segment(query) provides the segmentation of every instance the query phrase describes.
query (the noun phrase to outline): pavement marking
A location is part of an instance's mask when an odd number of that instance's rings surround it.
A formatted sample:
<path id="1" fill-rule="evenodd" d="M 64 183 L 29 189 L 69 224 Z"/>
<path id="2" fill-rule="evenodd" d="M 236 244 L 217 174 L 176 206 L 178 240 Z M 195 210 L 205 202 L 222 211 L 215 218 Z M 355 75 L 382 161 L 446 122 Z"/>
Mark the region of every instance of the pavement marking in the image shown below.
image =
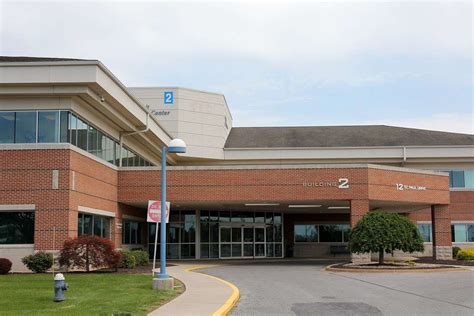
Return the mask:
<path id="1" fill-rule="evenodd" d="M 220 265 L 204 265 L 202 266 L 198 266 L 185 269 L 186 272 L 190 272 L 199 273 L 206 276 L 217 280 L 225 284 L 231 288 L 232 293 L 225 303 L 216 311 L 213 314 L 213 316 L 226 316 L 232 309 L 236 304 L 240 298 L 240 292 L 238 288 L 233 284 L 225 280 L 218 277 L 194 270 L 216 267 Z"/>
<path id="2" fill-rule="evenodd" d="M 356 269 L 358 268 L 354 268 L 334 267 L 340 264 L 338 263 L 327 266 L 320 271 L 333 272 L 337 272 L 360 273 L 424 273 L 447 272 L 464 272 L 472 270 L 463 266 L 454 266 L 443 268 L 409 268 L 402 269 L 391 268 L 393 269 L 385 268 L 377 268 L 369 269 L 371 268 L 366 269 L 362 268 Z"/>

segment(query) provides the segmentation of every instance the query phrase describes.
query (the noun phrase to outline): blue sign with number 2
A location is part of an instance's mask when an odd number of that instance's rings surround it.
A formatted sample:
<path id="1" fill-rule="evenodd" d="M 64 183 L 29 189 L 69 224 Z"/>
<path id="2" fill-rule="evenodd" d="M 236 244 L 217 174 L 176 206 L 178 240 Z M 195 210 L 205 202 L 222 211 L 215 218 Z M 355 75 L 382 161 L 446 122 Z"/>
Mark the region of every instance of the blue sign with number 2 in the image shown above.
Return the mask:
<path id="1" fill-rule="evenodd" d="M 172 91 L 165 91 L 164 94 L 164 104 L 173 104 L 174 102 L 174 96 Z"/>

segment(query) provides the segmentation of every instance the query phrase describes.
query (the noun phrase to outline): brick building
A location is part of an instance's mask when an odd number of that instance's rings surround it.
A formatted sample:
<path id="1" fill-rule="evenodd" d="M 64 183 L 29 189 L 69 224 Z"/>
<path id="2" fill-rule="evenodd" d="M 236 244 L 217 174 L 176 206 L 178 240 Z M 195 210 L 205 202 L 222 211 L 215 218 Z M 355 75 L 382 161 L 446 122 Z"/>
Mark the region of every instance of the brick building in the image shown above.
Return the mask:
<path id="1" fill-rule="evenodd" d="M 174 259 L 217 258 L 330 257 L 332 246 L 346 245 L 348 230 L 366 213 L 375 210 L 405 214 L 418 225 L 426 242 L 425 254 L 450 259 L 452 245 L 463 247 L 474 245 L 474 136 L 470 135 L 384 126 L 267 127 L 232 127 L 232 116 L 223 95 L 183 88 L 126 88 L 100 61 L 22 57 L 0 57 L 0 257 L 11 258 L 15 271 L 24 269 L 19 258 L 40 250 L 53 251 L 59 249 L 66 238 L 88 233 L 112 239 L 117 247 L 150 249 L 154 240 L 155 225 L 146 223 L 147 201 L 160 199 L 160 176 L 161 147 L 174 138 L 182 138 L 188 146 L 186 154 L 168 154 L 168 199 L 171 203 L 170 222 L 168 226 L 168 256 Z M 368 256 L 354 256 L 353 260 L 365 260 Z"/>

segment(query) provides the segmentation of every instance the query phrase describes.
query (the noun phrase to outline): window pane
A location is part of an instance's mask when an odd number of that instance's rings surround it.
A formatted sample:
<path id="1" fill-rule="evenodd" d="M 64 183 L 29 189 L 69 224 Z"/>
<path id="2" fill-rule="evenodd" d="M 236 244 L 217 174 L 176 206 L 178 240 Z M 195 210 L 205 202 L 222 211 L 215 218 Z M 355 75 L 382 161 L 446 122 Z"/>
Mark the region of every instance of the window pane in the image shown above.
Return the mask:
<path id="1" fill-rule="evenodd" d="M 0 212 L 0 244 L 34 244 L 34 212 Z"/>
<path id="2" fill-rule="evenodd" d="M 106 217 L 103 217 L 102 220 L 102 237 L 105 238 L 110 238 L 110 218 Z"/>
<path id="3" fill-rule="evenodd" d="M 431 224 L 418 224 L 418 227 L 421 235 L 422 235 L 424 242 L 431 242 Z"/>
<path id="4" fill-rule="evenodd" d="M 295 242 L 305 242 L 307 241 L 306 232 L 306 225 L 294 225 L 294 238 Z"/>
<path id="5" fill-rule="evenodd" d="M 339 225 L 319 225 L 319 230 L 320 228 L 319 235 L 319 241 L 322 242 L 342 242 L 342 232 L 338 226 Z"/>
<path id="6" fill-rule="evenodd" d="M 98 216 L 93 216 L 93 224 L 94 230 L 93 228 L 94 234 L 95 235 L 101 237 L 102 235 L 102 217 Z"/>
<path id="7" fill-rule="evenodd" d="M 14 143 L 14 134 L 15 116 L 15 112 L 0 112 L 0 143 Z"/>
<path id="8" fill-rule="evenodd" d="M 209 242 L 209 223 L 205 222 L 201 222 L 200 225 L 200 238 L 202 243 L 206 243 Z"/>
<path id="9" fill-rule="evenodd" d="M 88 147 L 87 151 L 92 154 L 97 155 L 97 132 L 98 132 L 96 128 L 92 126 L 89 126 L 88 137 Z"/>
<path id="10" fill-rule="evenodd" d="M 338 226 L 342 227 L 341 228 L 343 232 L 343 240 L 344 242 L 348 242 L 349 238 L 350 229 L 350 225 L 348 224 L 342 224 Z"/>
<path id="11" fill-rule="evenodd" d="M 217 243 L 212 243 L 214 244 L 210 244 L 210 258 L 218 258 L 219 256 L 219 244 Z"/>
<path id="12" fill-rule="evenodd" d="M 87 123 L 86 123 L 79 118 L 77 120 L 77 146 L 82 149 L 85 150 L 87 150 L 87 135 L 88 127 Z"/>
<path id="13" fill-rule="evenodd" d="M 36 143 L 36 112 L 16 112 L 15 136 L 15 143 Z"/>
<path id="14" fill-rule="evenodd" d="M 122 165 L 123 167 L 127 167 L 128 165 L 128 150 L 124 147 L 122 147 Z"/>
<path id="15" fill-rule="evenodd" d="M 453 227 L 454 236 L 453 241 L 456 242 L 466 242 L 466 225 L 464 224 L 454 224 Z"/>
<path id="16" fill-rule="evenodd" d="M 180 231 L 182 224 L 178 223 L 171 223 L 167 226 L 169 227 L 168 242 L 171 243 L 179 243 Z"/>
<path id="17" fill-rule="evenodd" d="M 121 148 L 119 143 L 114 142 L 115 146 L 115 165 L 117 166 L 121 165 L 120 164 Z"/>
<path id="18" fill-rule="evenodd" d="M 474 242 L 474 224 L 469 224 L 471 225 L 467 225 L 467 241 L 470 242 Z"/>
<path id="19" fill-rule="evenodd" d="M 137 244 L 141 244 L 142 242 L 143 227 L 143 223 L 142 222 L 138 222 L 140 223 L 136 223 L 138 224 L 137 235 Z"/>
<path id="20" fill-rule="evenodd" d="M 452 186 L 455 187 L 465 187 L 464 175 L 464 171 L 453 171 L 452 174 Z"/>
<path id="21" fill-rule="evenodd" d="M 104 134 L 100 131 L 97 131 L 97 154 L 96 152 L 97 157 L 98 157 L 105 160 L 105 138 Z"/>
<path id="22" fill-rule="evenodd" d="M 83 233 L 83 214 L 78 214 L 78 225 L 77 232 L 78 236 L 81 236 Z"/>
<path id="23" fill-rule="evenodd" d="M 138 224 L 137 222 L 130 222 L 131 240 L 131 244 L 136 244 L 137 242 Z"/>
<path id="24" fill-rule="evenodd" d="M 59 142 L 59 111 L 39 111 L 38 114 L 38 143 L 55 143 Z"/>
<path id="25" fill-rule="evenodd" d="M 307 241 L 310 242 L 318 242 L 318 226 L 316 225 L 306 225 L 306 231 Z"/>
<path id="26" fill-rule="evenodd" d="M 205 243 L 201 243 L 200 248 L 200 257 L 203 258 L 209 258 L 209 244 Z"/>
<path id="27" fill-rule="evenodd" d="M 130 222 L 128 221 L 123 221 L 122 233 L 123 235 L 123 243 L 126 244 L 130 244 Z M 154 231 L 153 232 L 154 234 Z"/>
<path id="28" fill-rule="evenodd" d="M 274 238 L 275 242 L 281 242 L 282 240 L 282 224 L 274 224 L 273 229 L 274 227 Z"/>
<path id="29" fill-rule="evenodd" d="M 470 169 L 472 170 L 465 170 L 464 174 L 465 178 L 465 187 L 468 188 L 474 188 L 474 170 Z"/>
<path id="30" fill-rule="evenodd" d="M 83 214 L 83 234 L 86 235 L 92 235 L 93 230 L 92 227 L 92 215 Z"/>
<path id="31" fill-rule="evenodd" d="M 71 114 L 70 113 L 69 128 L 69 133 L 71 138 L 70 140 L 71 144 L 76 145 L 77 145 L 77 118 L 75 115 Z"/>
<path id="32" fill-rule="evenodd" d="M 70 138 L 68 129 L 69 123 L 69 112 L 67 111 L 60 111 L 60 142 L 63 143 L 68 143 Z"/>
<path id="33" fill-rule="evenodd" d="M 231 241 L 234 242 L 241 242 L 242 240 L 242 231 L 241 227 L 234 227 L 232 228 L 232 232 Z"/>
<path id="34" fill-rule="evenodd" d="M 228 211 L 220 211 L 220 222 L 230 222 L 230 212 Z"/>
<path id="35" fill-rule="evenodd" d="M 219 242 L 219 224 L 217 223 L 209 223 L 210 235 L 210 242 Z"/>
<path id="36" fill-rule="evenodd" d="M 263 212 L 256 212 L 255 215 L 255 222 L 258 223 L 264 223 L 265 221 L 265 213 Z"/>

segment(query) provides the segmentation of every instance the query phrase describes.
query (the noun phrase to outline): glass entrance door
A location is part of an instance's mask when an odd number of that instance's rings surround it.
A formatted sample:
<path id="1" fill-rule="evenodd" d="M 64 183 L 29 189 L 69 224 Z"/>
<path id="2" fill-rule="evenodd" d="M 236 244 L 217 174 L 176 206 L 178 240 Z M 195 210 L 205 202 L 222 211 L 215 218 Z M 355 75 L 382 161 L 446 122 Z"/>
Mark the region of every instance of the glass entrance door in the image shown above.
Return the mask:
<path id="1" fill-rule="evenodd" d="M 266 238 L 265 237 L 266 230 L 264 226 L 260 227 L 256 227 L 252 225 L 240 226 L 220 226 L 219 233 L 219 256 L 221 259 L 238 258 L 262 258 L 266 256 L 265 245 Z"/>

